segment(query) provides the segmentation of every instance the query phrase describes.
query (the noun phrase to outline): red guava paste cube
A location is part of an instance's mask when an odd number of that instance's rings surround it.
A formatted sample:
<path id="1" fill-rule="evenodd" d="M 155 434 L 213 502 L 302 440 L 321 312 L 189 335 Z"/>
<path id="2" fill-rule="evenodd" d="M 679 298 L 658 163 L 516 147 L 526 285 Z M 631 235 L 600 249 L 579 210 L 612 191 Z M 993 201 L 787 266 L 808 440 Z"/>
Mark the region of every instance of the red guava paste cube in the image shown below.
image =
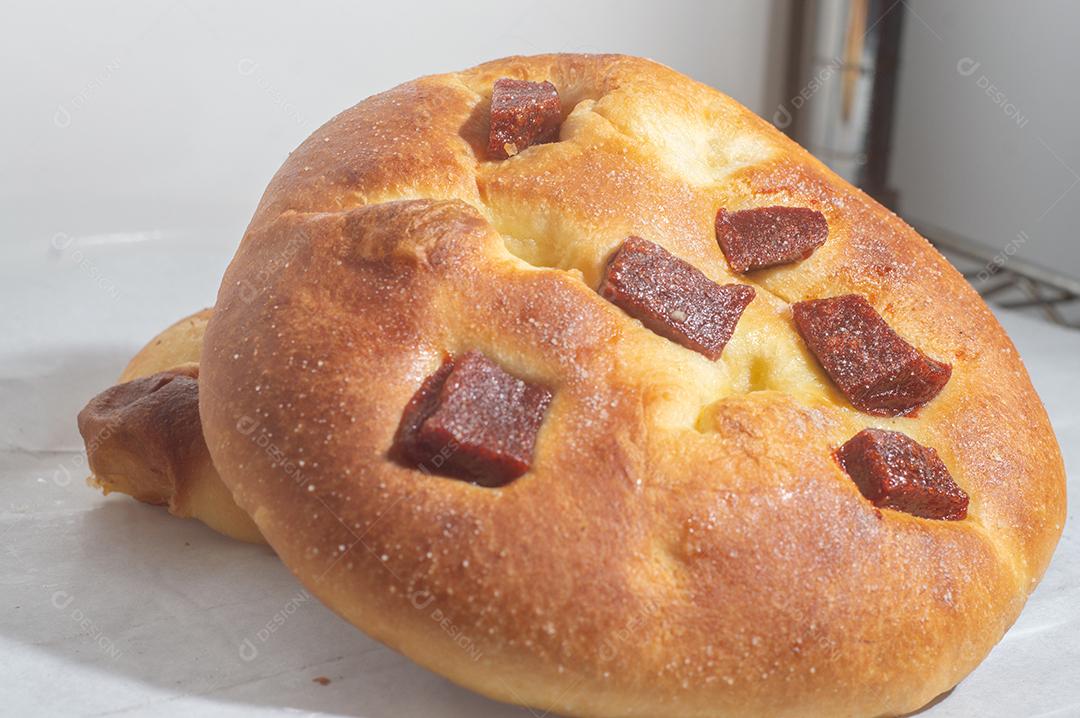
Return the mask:
<path id="1" fill-rule="evenodd" d="M 422 384 L 404 411 L 395 441 L 401 455 L 423 470 L 462 478 L 484 486 L 501 486 L 522 475 L 530 468 L 537 435 L 553 395 L 548 389 L 512 376 L 480 352 L 471 351 L 458 358 L 447 361 Z"/>
<path id="2" fill-rule="evenodd" d="M 875 415 L 892 416 L 907 414 L 934 398 L 947 383 L 951 375 L 951 365 L 931 358 L 910 344 L 893 331 L 864 297 L 857 295 L 844 295 L 830 298 L 796 303 L 793 307 L 794 322 L 805 342 L 835 384 L 856 408 Z"/>
<path id="3" fill-rule="evenodd" d="M 490 110 L 489 153 L 493 159 L 505 159 L 518 153 L 531 145 L 553 141 L 557 138 L 562 119 L 560 99 L 555 86 L 547 81 L 539 83 L 502 77 L 494 83 Z"/>
<path id="4" fill-rule="evenodd" d="M 898 510 L 923 518 L 947 520 L 960 520 L 966 517 L 969 499 L 967 494 L 956 484 L 934 448 L 924 446 L 900 432 L 876 429 L 864 429 L 836 451 L 837 460 L 865 497 L 878 507 Z"/>
<path id="5" fill-rule="evenodd" d="M 734 271 L 740 273 L 804 260 L 827 240 L 828 226 L 825 216 L 819 211 L 800 207 L 770 206 L 733 212 L 720 209 L 715 222 L 717 240 L 729 264 Z"/>
<path id="6" fill-rule="evenodd" d="M 720 285 L 712 281 L 696 268 L 658 245 L 638 237 L 629 237 L 609 260 L 599 291 L 601 295 L 641 322 L 652 331 L 714 360 L 719 358 L 746 307 L 755 298 L 753 287 L 739 284 Z"/>

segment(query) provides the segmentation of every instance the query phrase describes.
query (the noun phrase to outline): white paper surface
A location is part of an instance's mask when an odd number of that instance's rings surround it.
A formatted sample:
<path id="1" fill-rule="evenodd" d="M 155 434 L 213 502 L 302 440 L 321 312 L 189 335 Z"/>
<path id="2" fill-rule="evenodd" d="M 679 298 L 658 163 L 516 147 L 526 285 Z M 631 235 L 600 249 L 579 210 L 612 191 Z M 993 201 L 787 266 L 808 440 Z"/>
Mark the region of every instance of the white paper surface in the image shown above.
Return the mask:
<path id="1" fill-rule="evenodd" d="M 528 716 L 531 712 L 489 701 L 439 678 L 352 629 L 307 594 L 269 550 L 223 538 L 196 522 L 170 519 L 162 511 L 117 495 L 106 498 L 82 484 L 87 471 L 74 416 L 88 398 L 111 384 L 133 352 L 169 322 L 211 303 L 242 226 L 57 235 L 28 229 L 5 246 L 0 277 L 0 551 L 0 712 L 11 715 L 237 715 L 319 713 L 365 716 Z M 1048 573 L 1015 626 L 981 666 L 948 696 L 920 715 L 941 718 L 967 716 L 1080 716 L 1080 533 L 1070 520 Z M 1072 497 L 1080 490 L 1080 335 L 1025 317 L 1006 314 L 1001 317 L 1023 356 L 1051 416 L 1066 458 Z"/>

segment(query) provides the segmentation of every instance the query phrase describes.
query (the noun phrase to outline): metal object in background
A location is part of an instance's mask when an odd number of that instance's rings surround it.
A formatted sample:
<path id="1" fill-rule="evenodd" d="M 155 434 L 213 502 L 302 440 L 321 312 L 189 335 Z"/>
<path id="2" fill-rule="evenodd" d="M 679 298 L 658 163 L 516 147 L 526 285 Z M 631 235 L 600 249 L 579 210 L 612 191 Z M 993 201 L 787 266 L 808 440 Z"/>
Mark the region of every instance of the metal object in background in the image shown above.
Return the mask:
<path id="1" fill-rule="evenodd" d="M 895 0 L 814 0 L 794 3 L 791 28 L 787 91 L 790 120 L 783 129 L 840 175 L 889 207 L 895 207 L 896 193 L 886 185 L 888 170 L 899 47 L 903 20 L 903 4 Z"/>
<path id="2" fill-rule="evenodd" d="M 890 160 L 892 127 L 897 118 L 895 106 L 897 80 L 900 64 L 900 43 L 906 7 L 902 0 L 811 0 L 793 3 L 787 83 L 787 101 L 773 119 L 779 127 L 849 181 L 894 211 L 899 211 L 899 193 L 887 184 Z M 983 297 L 1000 307 L 1036 312 L 1055 324 L 1080 329 L 1080 280 L 1016 257 L 1017 241 L 999 251 L 959 234 L 913 220 L 912 224 L 959 269 Z"/>
<path id="3" fill-rule="evenodd" d="M 1080 281 L 1020 258 L 1010 251 L 1011 244 L 996 254 L 977 242 L 940 228 L 914 222 L 916 229 L 933 243 L 957 268 L 984 298 L 1003 308 L 1037 311 L 1051 322 L 1080 330 Z"/>

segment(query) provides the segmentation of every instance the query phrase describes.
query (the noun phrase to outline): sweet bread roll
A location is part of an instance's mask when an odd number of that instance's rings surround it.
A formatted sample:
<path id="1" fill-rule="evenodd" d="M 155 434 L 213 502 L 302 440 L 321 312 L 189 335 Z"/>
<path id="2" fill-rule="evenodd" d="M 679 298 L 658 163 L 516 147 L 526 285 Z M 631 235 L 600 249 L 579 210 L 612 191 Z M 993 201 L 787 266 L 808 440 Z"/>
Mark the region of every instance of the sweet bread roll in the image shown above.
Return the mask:
<path id="1" fill-rule="evenodd" d="M 106 493 L 121 492 L 146 503 L 167 506 L 171 515 L 194 518 L 231 537 L 250 542 L 262 542 L 262 538 L 250 517 L 235 504 L 210 461 L 198 412 L 198 362 L 205 326 L 213 310 L 207 309 L 176 322 L 151 340 L 126 366 L 117 385 L 94 397 L 80 413 L 77 421 L 86 446 L 91 475 L 89 482 Z"/>
<path id="2" fill-rule="evenodd" d="M 964 279 L 914 231 L 735 101 L 653 62 L 622 56 L 551 55 L 495 61 L 464 72 L 423 78 L 368 99 L 331 120 L 291 154 L 268 188 L 222 284 L 201 355 L 199 408 L 212 461 L 237 502 L 303 584 L 351 623 L 438 673 L 488 696 L 573 716 L 874 716 L 914 711 L 972 671 L 1013 622 L 1048 562 L 1065 520 L 1064 472 L 1050 424 L 1011 342 Z"/>
<path id="3" fill-rule="evenodd" d="M 212 308 L 205 308 L 175 322 L 152 338 L 128 363 L 118 379 L 118 383 L 123 383 L 164 371 L 182 364 L 198 364 L 206 327 L 213 312 Z"/>

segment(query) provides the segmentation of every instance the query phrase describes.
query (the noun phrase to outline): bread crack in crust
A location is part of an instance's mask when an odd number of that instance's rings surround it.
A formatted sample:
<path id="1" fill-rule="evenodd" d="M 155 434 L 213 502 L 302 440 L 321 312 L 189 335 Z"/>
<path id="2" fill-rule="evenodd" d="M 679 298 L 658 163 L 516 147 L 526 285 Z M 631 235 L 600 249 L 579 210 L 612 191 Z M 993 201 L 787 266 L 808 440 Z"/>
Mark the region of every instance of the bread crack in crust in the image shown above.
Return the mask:
<path id="1" fill-rule="evenodd" d="M 221 478 L 282 559 L 313 592 L 348 621 L 433 670 L 486 695 L 564 714 L 590 716 L 870 716 L 914 711 L 970 672 L 1012 623 L 1048 562 L 1064 520 L 1064 471 L 1050 425 L 1014 348 L 978 296 L 930 246 L 908 227 L 732 99 L 650 61 L 620 56 L 552 55 L 503 59 L 460 73 L 422 78 L 366 100 L 334 118 L 294 151 L 270 184 L 224 279 L 200 359 L 200 410 L 206 442 Z M 410 399 L 443 360 L 477 351 L 510 376 L 552 392 L 526 472 L 502 487 L 486 487 L 424 471 L 390 456 L 395 433 Z M 794 328 L 792 303 L 859 294 L 905 342 L 953 368 L 948 384 L 916 413 L 894 417 L 860 413 L 834 385 Z M 756 291 L 716 360 L 654 332 L 598 293 L 607 259 L 631 235 L 656 244 L 718 285 L 749 284 Z M 895 431 L 932 450 L 970 500 L 963 520 L 937 520 L 871 504 L 833 457 L 837 449 L 866 428 Z M 716 241 L 716 214 L 779 205 L 821 212 L 829 237 L 784 255 L 803 259 L 738 275 Z M 554 85 L 563 111 L 557 138 L 490 157 L 488 115 L 493 84 L 503 78 Z"/>

